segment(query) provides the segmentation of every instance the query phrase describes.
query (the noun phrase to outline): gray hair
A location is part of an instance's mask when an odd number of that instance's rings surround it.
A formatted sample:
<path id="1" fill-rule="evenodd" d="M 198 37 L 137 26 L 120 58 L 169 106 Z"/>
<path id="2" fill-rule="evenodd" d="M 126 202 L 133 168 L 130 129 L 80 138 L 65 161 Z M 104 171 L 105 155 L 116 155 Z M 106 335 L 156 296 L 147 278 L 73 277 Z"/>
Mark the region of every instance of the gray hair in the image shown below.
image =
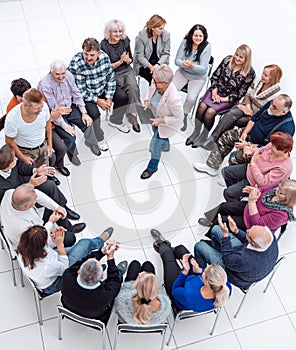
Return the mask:
<path id="1" fill-rule="evenodd" d="M 34 186 L 29 183 L 24 183 L 16 188 L 13 193 L 12 196 L 12 205 L 16 210 L 20 210 L 21 211 L 29 204 L 33 204 L 33 196 L 36 192 Z"/>
<path id="2" fill-rule="evenodd" d="M 153 73 L 153 77 L 154 79 L 156 78 L 161 82 L 171 83 L 171 82 L 173 79 L 174 74 L 172 70 L 169 66 L 165 64 L 161 64 L 160 66 L 155 69 Z"/>
<path id="3" fill-rule="evenodd" d="M 122 38 L 125 39 L 126 37 L 126 33 L 125 24 L 120 20 L 116 19 L 112 19 L 107 22 L 104 29 L 104 38 L 107 40 L 109 40 L 110 36 L 110 32 L 114 30 L 118 29 L 122 30 Z"/>
<path id="4" fill-rule="evenodd" d="M 100 262 L 94 258 L 90 258 L 81 265 L 79 274 L 81 283 L 87 286 L 92 286 L 99 282 L 103 274 L 103 270 L 102 266 Z"/>
<path id="5" fill-rule="evenodd" d="M 66 67 L 65 63 L 61 60 L 55 60 L 55 61 L 51 63 L 50 68 L 50 72 L 57 71 L 55 70 L 60 70 L 64 68 L 66 69 Z"/>

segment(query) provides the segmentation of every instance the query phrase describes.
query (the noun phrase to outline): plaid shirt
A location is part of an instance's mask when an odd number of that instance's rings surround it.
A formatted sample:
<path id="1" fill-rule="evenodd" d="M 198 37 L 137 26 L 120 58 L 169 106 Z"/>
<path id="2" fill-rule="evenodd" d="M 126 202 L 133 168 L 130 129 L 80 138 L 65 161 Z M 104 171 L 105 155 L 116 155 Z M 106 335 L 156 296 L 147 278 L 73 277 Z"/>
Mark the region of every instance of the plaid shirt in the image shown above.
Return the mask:
<path id="1" fill-rule="evenodd" d="M 91 101 L 96 103 L 98 96 L 105 95 L 105 98 L 109 98 L 112 99 L 116 89 L 116 82 L 113 69 L 109 58 L 107 54 L 101 51 L 97 61 L 96 61 L 95 65 L 90 65 L 84 61 L 82 52 L 77 53 L 72 59 L 69 65 L 68 70 L 74 75 L 75 81 L 85 101 Z"/>

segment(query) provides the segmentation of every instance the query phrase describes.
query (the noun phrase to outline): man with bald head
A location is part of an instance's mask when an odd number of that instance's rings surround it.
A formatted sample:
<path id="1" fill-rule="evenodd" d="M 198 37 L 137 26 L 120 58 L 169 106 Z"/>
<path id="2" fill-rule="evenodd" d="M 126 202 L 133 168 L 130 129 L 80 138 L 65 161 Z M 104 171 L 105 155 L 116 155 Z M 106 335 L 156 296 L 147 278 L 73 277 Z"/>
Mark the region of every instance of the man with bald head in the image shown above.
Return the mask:
<path id="1" fill-rule="evenodd" d="M 224 267 L 228 277 L 228 281 L 240 288 L 247 289 L 252 283 L 260 281 L 272 271 L 278 258 L 278 245 L 275 237 L 267 226 L 253 226 L 245 232 L 237 228 L 236 222 L 228 215 L 228 223 L 231 233 L 226 224 L 222 222 L 221 216 L 219 213 L 218 218 L 219 225 L 214 226 L 211 231 L 212 241 L 201 241 L 196 243 L 194 248 L 195 254 L 195 258 L 201 268 L 205 268 L 207 264 L 215 263 Z"/>
<path id="2" fill-rule="evenodd" d="M 36 225 L 44 225 L 43 220 L 39 215 L 35 206 L 36 203 L 53 211 L 53 214 L 49 217 L 48 221 L 45 225 L 48 230 L 52 229 L 55 223 L 62 226 L 68 230 L 65 234 L 64 246 L 72 246 L 76 240 L 74 233 L 78 233 L 84 229 L 86 225 L 82 223 L 78 224 L 72 226 L 68 219 L 66 219 L 67 211 L 55 202 L 49 197 L 39 190 L 35 189 L 33 185 L 27 183 L 19 186 L 15 189 L 6 190 L 0 208 L 0 214 L 4 232 L 8 238 L 13 247 L 17 246 L 20 237 L 23 232 L 30 227 Z"/>

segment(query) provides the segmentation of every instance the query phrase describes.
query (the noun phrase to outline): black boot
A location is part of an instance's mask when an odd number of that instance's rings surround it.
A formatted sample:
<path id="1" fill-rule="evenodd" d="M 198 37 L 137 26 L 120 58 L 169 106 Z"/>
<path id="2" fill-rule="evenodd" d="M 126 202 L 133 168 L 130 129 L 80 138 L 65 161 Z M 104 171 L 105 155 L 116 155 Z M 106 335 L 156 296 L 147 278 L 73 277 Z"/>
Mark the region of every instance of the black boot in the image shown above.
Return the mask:
<path id="1" fill-rule="evenodd" d="M 204 127 L 198 138 L 195 140 L 191 147 L 193 148 L 197 148 L 201 146 L 201 145 L 207 138 L 208 134 L 208 130 Z"/>
<path id="2" fill-rule="evenodd" d="M 201 124 L 199 120 L 197 119 L 195 119 L 195 128 L 193 132 L 187 139 L 185 143 L 186 146 L 192 145 L 194 142 L 199 136 L 201 128 Z"/>
<path id="3" fill-rule="evenodd" d="M 183 127 L 179 130 L 183 131 L 186 131 L 187 127 L 187 118 L 188 114 L 184 114 L 183 123 Z"/>

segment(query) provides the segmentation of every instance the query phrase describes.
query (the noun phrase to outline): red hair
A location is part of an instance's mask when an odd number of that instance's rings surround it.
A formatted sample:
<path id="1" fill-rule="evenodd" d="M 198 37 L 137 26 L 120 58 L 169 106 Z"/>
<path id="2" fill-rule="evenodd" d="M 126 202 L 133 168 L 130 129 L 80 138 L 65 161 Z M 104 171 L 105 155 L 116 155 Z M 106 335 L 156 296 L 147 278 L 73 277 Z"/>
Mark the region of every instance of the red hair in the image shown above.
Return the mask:
<path id="1" fill-rule="evenodd" d="M 291 135 L 287 133 L 283 132 L 275 132 L 270 138 L 270 142 L 275 146 L 277 150 L 286 152 L 287 153 L 291 151 L 293 147 L 293 139 Z"/>

